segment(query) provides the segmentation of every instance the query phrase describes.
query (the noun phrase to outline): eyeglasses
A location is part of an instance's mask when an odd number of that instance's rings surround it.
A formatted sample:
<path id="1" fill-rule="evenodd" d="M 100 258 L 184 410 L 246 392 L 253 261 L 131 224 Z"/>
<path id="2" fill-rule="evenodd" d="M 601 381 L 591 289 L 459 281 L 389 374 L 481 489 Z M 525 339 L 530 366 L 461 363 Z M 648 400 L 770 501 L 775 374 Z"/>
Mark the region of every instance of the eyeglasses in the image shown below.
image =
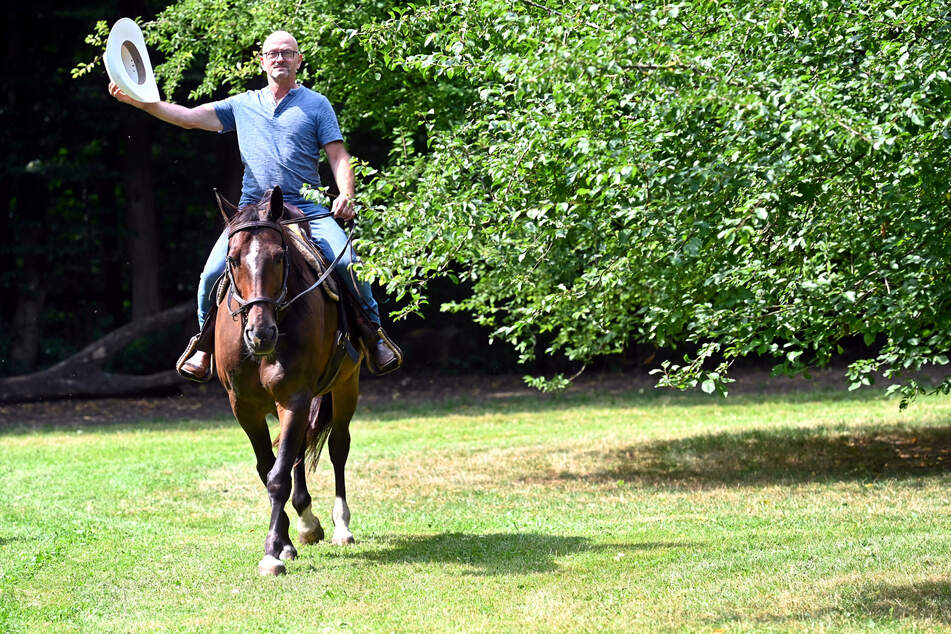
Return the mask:
<path id="1" fill-rule="evenodd" d="M 264 57 L 272 61 L 277 59 L 280 57 L 287 60 L 292 60 L 300 53 L 295 50 L 285 49 L 287 50 L 272 50 L 263 52 Z"/>

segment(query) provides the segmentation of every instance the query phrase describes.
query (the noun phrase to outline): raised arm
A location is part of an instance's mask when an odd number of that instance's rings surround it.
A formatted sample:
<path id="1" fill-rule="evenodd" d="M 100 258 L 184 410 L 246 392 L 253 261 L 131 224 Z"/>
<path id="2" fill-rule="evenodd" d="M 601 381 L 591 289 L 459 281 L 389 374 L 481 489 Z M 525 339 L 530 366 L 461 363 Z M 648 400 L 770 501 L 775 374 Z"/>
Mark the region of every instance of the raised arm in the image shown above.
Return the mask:
<path id="1" fill-rule="evenodd" d="M 188 129 L 200 129 L 210 131 L 221 131 L 223 127 L 212 105 L 204 104 L 191 108 L 165 102 L 146 103 L 135 100 L 122 91 L 113 81 L 109 83 L 109 93 L 119 101 L 136 107 L 163 121 Z"/>

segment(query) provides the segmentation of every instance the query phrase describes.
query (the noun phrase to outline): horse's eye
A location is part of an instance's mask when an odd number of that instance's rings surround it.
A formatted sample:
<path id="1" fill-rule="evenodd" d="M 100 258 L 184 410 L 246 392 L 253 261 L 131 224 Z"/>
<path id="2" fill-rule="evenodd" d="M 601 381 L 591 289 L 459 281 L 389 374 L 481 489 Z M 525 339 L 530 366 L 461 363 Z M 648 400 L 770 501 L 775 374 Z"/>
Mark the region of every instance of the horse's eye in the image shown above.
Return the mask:
<path id="1" fill-rule="evenodd" d="M 227 261 L 229 265 L 233 268 L 235 268 L 238 266 L 237 261 L 234 257 L 230 256 L 227 256 Z"/>

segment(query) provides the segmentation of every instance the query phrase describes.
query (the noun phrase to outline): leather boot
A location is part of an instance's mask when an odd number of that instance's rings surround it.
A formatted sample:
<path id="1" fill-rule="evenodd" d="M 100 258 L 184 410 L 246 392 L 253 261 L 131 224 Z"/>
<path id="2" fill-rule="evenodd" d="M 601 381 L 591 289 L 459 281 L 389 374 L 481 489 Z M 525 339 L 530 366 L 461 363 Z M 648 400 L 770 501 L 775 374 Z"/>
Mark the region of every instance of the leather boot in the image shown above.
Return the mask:
<path id="1" fill-rule="evenodd" d="M 193 380 L 200 382 L 204 382 L 210 379 L 212 354 L 199 350 L 184 362 L 181 367 L 181 373 Z"/>
<path id="2" fill-rule="evenodd" d="M 215 323 L 217 311 L 217 307 L 213 307 L 206 319 L 205 323 L 200 332 L 190 339 L 185 350 L 176 363 L 176 369 L 181 376 L 189 380 L 203 383 L 209 381 L 213 375 L 213 359 Z"/>
<path id="3" fill-rule="evenodd" d="M 372 345 L 368 345 L 364 342 L 368 355 L 367 363 L 373 373 L 377 375 L 384 375 L 396 370 L 400 367 L 402 359 L 387 344 L 380 328 L 381 333 Z"/>
<path id="4" fill-rule="evenodd" d="M 368 370 L 373 374 L 379 376 L 393 372 L 401 366 L 403 358 L 402 351 L 387 335 L 381 326 L 372 322 L 359 314 L 356 319 L 362 346 L 364 350 Z"/>

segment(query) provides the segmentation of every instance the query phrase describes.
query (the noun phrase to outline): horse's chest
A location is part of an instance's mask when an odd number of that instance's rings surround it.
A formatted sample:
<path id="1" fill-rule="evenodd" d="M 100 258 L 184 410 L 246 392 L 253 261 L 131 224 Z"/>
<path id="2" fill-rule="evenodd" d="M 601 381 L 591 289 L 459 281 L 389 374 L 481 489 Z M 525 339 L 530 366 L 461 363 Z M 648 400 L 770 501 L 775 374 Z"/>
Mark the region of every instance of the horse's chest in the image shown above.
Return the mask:
<path id="1" fill-rule="evenodd" d="M 258 373 L 260 384 L 267 389 L 271 391 L 286 379 L 287 373 L 285 366 L 278 360 L 273 362 L 262 362 Z"/>
<path id="2" fill-rule="evenodd" d="M 247 397 L 255 396 L 261 393 L 273 393 L 285 381 L 287 374 L 285 367 L 280 361 L 271 361 L 263 360 L 258 363 L 246 362 L 237 366 L 229 373 L 225 387 L 236 396 Z"/>

